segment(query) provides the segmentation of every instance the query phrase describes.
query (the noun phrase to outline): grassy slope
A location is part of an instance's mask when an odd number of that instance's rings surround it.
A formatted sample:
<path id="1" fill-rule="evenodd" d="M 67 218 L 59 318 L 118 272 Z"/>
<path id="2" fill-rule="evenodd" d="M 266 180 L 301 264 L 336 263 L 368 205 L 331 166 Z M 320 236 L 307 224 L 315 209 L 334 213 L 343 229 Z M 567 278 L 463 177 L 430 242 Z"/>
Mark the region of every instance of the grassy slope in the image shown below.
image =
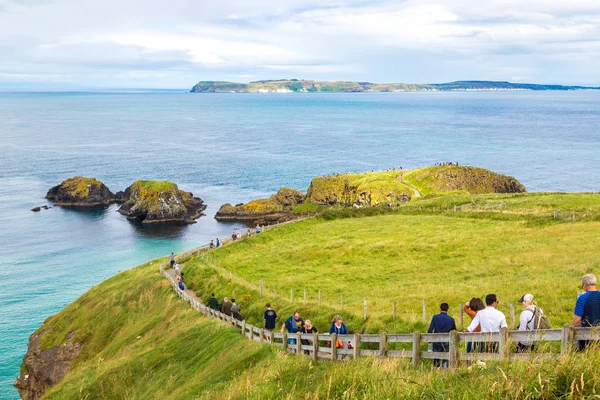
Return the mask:
<path id="1" fill-rule="evenodd" d="M 581 276 L 588 272 L 598 272 L 600 261 L 597 256 L 598 212 L 600 208 L 600 196 L 589 194 L 521 194 L 517 195 L 485 195 L 454 198 L 455 204 L 475 198 L 480 204 L 506 202 L 507 211 L 493 213 L 475 212 L 471 213 L 431 212 L 426 209 L 452 207 L 452 197 L 421 201 L 395 211 L 372 209 L 384 215 L 363 218 L 343 219 L 312 219 L 285 226 L 213 252 L 218 264 L 249 282 L 263 280 L 268 299 L 278 307 L 288 307 L 290 289 L 294 289 L 294 298 L 300 299 L 306 287 L 309 299 L 315 300 L 320 289 L 325 302 L 331 306 L 331 310 L 319 310 L 312 301 L 305 307 L 305 316 L 320 321 L 322 329 L 332 314 L 339 310 L 340 293 L 344 294 L 344 312 L 362 316 L 363 298 L 368 297 L 370 318 L 365 325 L 359 322 L 356 331 L 396 330 L 400 327 L 388 318 L 392 300 L 397 301 L 398 313 L 406 322 L 401 326 L 419 326 L 422 299 L 428 300 L 430 316 L 441 301 L 448 301 L 456 317 L 459 302 L 494 291 L 501 298 L 501 310 L 508 312 L 508 302 L 517 300 L 524 292 L 532 292 L 555 326 L 570 322 L 577 288 Z M 589 215 L 590 219 L 574 222 L 555 221 L 550 218 L 554 207 L 578 211 L 578 215 Z M 201 296 L 211 288 L 201 285 L 196 288 Z M 259 311 L 251 308 L 250 313 L 260 320 Z M 188 264 L 201 270 L 202 261 Z M 190 269 L 189 278 L 195 283 L 195 271 Z M 273 288 L 279 293 L 279 298 L 273 298 Z M 231 295 L 224 289 L 219 295 Z M 355 212 L 342 209 L 341 214 Z M 419 213 L 416 203 L 423 209 Z"/>

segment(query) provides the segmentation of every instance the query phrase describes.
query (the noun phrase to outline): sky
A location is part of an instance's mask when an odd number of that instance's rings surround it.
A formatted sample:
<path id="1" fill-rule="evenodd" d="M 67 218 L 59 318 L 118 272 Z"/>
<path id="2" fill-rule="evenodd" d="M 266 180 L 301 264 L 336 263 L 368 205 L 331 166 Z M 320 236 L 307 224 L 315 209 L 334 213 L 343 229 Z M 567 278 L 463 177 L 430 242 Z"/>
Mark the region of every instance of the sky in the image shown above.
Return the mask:
<path id="1" fill-rule="evenodd" d="M 0 0 L 0 88 L 190 88 L 199 80 L 222 80 L 240 82 L 265 79 L 295 78 L 303 79 L 367 81 L 378 83 L 437 83 L 458 80 L 505 80 L 515 82 L 592 85 L 600 86 L 600 0 L 424 0 L 420 1 L 306 0 L 168 0 Z"/>

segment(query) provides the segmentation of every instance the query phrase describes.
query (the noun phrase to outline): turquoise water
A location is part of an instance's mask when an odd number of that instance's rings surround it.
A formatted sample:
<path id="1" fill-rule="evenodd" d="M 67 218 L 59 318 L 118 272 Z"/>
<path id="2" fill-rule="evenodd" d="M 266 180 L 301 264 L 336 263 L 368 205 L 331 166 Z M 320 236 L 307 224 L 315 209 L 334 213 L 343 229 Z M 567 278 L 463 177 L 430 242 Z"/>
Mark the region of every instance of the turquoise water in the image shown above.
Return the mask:
<path id="1" fill-rule="evenodd" d="M 237 203 L 269 194 L 283 185 L 305 190 L 313 176 L 340 172 L 375 170 L 401 166 L 407 168 L 430 165 L 437 161 L 452 161 L 479 166 L 517 177 L 529 190 L 588 191 L 600 189 L 600 92 L 297 94 L 195 94 L 163 91 L 135 93 L 0 93 L 0 258 L 4 260 L 0 275 L 0 399 L 19 398 L 12 385 L 27 345 L 28 336 L 47 318 L 96 284 L 119 271 L 166 254 L 192 248 L 218 236 L 227 237 L 238 224 L 217 223 L 212 217 L 223 202 Z M 48 203 L 43 198 L 50 187 L 73 175 L 95 176 L 115 191 L 123 189 L 136 179 L 169 179 L 204 199 L 209 207 L 197 224 L 174 228 L 140 228 L 126 221 L 116 210 L 116 206 L 89 211 L 54 208 L 34 214 L 30 208 Z"/>

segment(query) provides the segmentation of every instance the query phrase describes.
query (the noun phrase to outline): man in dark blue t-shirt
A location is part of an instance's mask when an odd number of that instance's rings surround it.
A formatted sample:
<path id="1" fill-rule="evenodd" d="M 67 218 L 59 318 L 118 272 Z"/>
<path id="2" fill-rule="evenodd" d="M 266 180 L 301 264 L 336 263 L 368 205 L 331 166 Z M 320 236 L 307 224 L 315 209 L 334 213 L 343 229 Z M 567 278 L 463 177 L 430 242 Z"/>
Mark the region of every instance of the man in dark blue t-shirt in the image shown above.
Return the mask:
<path id="1" fill-rule="evenodd" d="M 270 330 L 269 331 L 274 329 L 275 327 L 275 322 L 278 318 L 276 313 L 271 307 L 270 303 L 266 303 L 266 311 L 264 312 L 265 328 L 265 329 Z"/>
<path id="2" fill-rule="evenodd" d="M 585 274 L 582 279 L 582 286 L 586 293 L 580 296 L 577 300 L 574 312 L 573 327 L 591 327 L 600 325 L 600 292 L 596 290 L 597 280 L 593 274 Z M 579 350 L 583 350 L 589 345 L 590 341 L 584 340 L 580 340 L 578 343 Z"/>
<path id="3" fill-rule="evenodd" d="M 429 333 L 447 333 L 453 330 L 456 330 L 455 320 L 447 314 L 450 306 L 446 303 L 442 303 L 440 306 L 440 313 L 433 316 L 428 332 Z M 449 342 L 433 342 L 433 352 L 449 352 Z M 448 361 L 446 360 L 434 359 L 434 366 L 439 367 L 440 365 L 444 367 L 448 367 Z"/>

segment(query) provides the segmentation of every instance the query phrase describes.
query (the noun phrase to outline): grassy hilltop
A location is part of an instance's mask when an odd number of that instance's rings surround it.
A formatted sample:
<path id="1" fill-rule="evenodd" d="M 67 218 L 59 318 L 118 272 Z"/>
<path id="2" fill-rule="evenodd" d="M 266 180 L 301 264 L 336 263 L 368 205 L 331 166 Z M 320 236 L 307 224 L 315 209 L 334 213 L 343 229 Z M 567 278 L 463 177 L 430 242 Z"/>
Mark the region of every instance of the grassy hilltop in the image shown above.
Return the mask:
<path id="1" fill-rule="evenodd" d="M 217 267 L 201 258 L 189 260 L 184 269 L 188 286 L 205 297 L 213 290 L 221 297 L 235 295 L 249 323 L 260 324 L 264 303 L 270 300 L 283 319 L 296 309 L 324 332 L 332 316 L 340 312 L 339 295 L 344 293 L 344 317 L 351 332 L 409 332 L 426 329 L 421 319 L 421 300 L 428 300 L 428 315 L 436 311 L 438 302 L 449 301 L 452 315 L 457 317 L 458 302 L 493 291 L 500 296 L 500 309 L 508 313 L 508 302 L 517 300 L 523 293 L 531 291 L 557 328 L 570 321 L 580 277 L 586 272 L 600 272 L 596 235 L 600 228 L 600 194 L 537 193 L 472 195 L 461 192 L 440 197 L 423 198 L 391 210 L 383 207 L 357 209 L 334 208 L 317 217 L 276 228 L 209 253 Z M 585 398 L 599 392 L 597 377 L 600 359 L 594 354 L 561 357 L 555 362 L 487 363 L 487 369 L 459 369 L 445 373 L 432 371 L 429 362 L 414 370 L 406 360 L 366 359 L 341 363 L 314 363 L 304 357 L 287 356 L 276 348 L 246 341 L 234 330 L 195 313 L 173 293 L 167 281 L 157 273 L 158 261 L 121 273 L 94 288 L 43 324 L 37 333 L 41 335 L 41 351 L 74 342 L 84 345 L 64 380 L 48 390 L 46 399 L 246 398 L 327 399 L 448 398 Z M 362 321 L 363 297 L 369 300 L 369 319 Z M 255 283 L 264 280 L 265 296 L 260 298 Z M 397 318 L 391 318 L 391 303 L 397 301 Z M 316 305 L 317 290 L 322 291 L 323 305 Z M 309 301 L 302 299 L 306 287 Z M 289 303 L 290 287 L 295 298 Z"/>

